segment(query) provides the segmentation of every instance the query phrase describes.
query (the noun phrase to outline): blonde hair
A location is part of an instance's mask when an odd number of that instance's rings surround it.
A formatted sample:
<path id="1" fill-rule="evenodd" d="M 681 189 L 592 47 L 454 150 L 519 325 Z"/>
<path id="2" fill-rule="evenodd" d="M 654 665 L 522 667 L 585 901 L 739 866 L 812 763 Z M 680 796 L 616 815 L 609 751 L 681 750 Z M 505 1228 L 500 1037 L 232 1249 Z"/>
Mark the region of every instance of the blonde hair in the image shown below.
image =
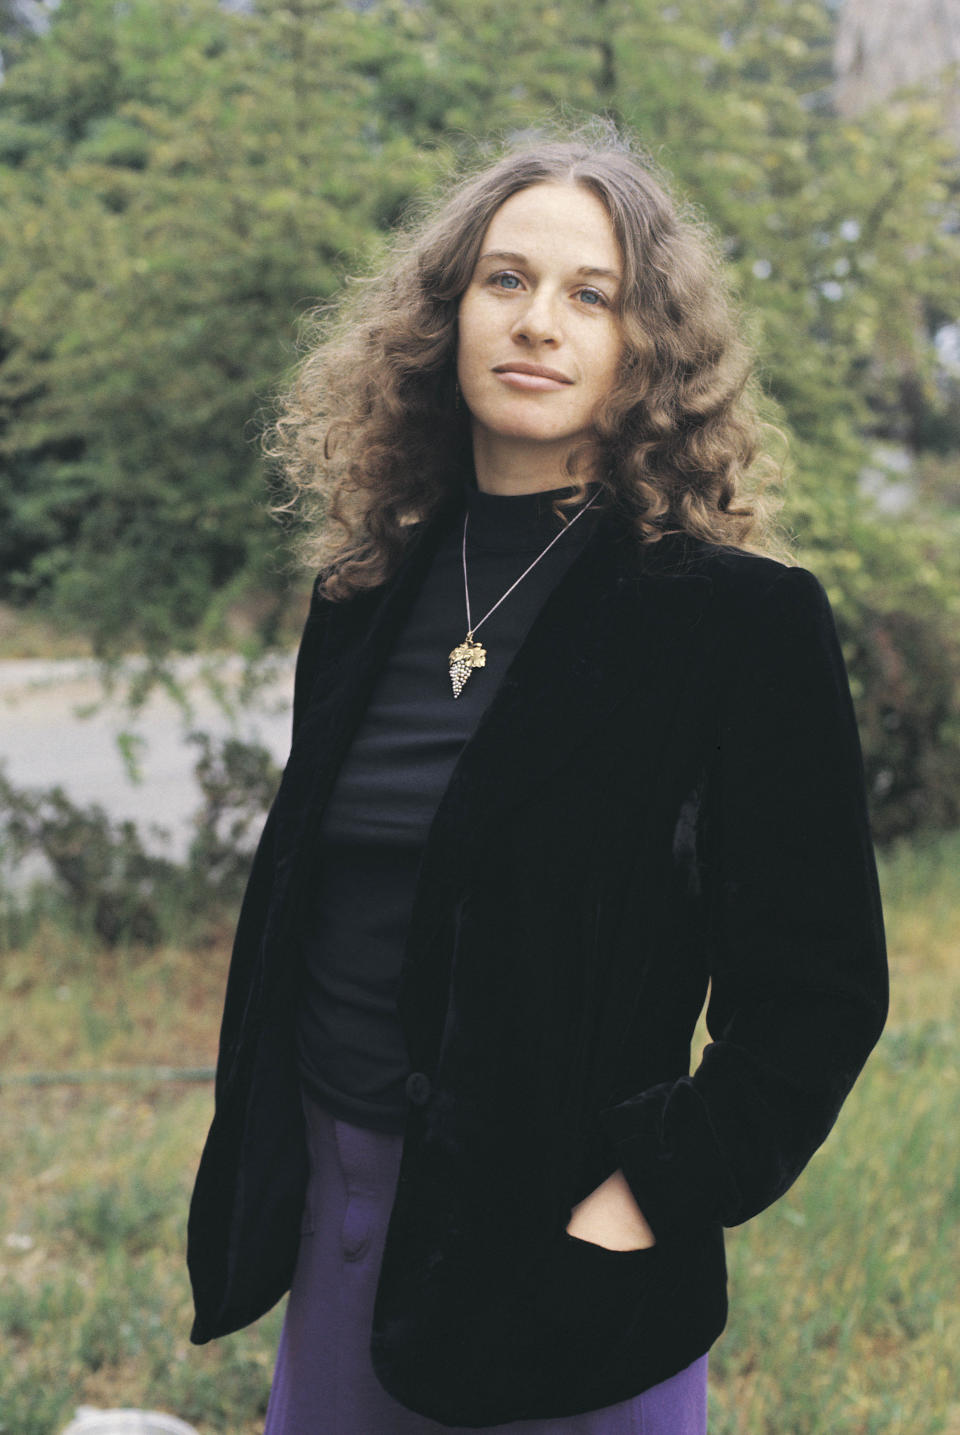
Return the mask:
<path id="1" fill-rule="evenodd" d="M 603 203 L 622 252 L 624 273 L 618 312 L 625 341 L 619 380 L 595 415 L 593 440 L 567 459 L 574 504 L 582 499 L 586 451 L 601 460 L 590 471 L 644 543 L 656 542 L 667 532 L 682 531 L 713 543 L 790 558 L 772 522 L 778 503 L 768 492 L 780 469 L 762 447 L 751 353 L 734 307 L 716 241 L 708 228 L 674 199 L 664 177 L 603 122 L 570 138 L 525 144 L 453 184 L 423 220 L 396 235 L 381 271 L 350 286 L 333 312 L 316 315 L 312 343 L 282 400 L 265 443 L 290 491 L 278 510 L 302 516 L 301 554 L 311 568 L 321 567 L 320 589 L 337 600 L 384 581 L 400 560 L 414 524 L 457 502 L 471 457 L 470 416 L 455 400 L 457 311 L 492 216 L 511 195 L 542 182 L 581 185 Z"/>

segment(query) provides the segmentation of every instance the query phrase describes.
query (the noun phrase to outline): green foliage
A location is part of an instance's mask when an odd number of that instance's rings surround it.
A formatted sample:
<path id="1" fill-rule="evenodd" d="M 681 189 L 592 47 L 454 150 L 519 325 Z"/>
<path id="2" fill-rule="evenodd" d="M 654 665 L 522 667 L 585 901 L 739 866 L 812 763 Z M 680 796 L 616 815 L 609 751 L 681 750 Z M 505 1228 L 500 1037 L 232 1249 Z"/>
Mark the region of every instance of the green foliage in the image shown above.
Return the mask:
<path id="1" fill-rule="evenodd" d="M 828 0 L 675 0 L 543 0 L 509 11 L 502 0 L 380 0 L 358 7 L 331 0 L 261 0 L 246 14 L 206 0 L 61 0 L 46 34 L 14 36 L 0 93 L 0 599 L 39 609 L 110 657 L 137 646 L 159 661 L 171 649 L 231 641 L 231 614 L 254 603 L 259 644 L 275 643 L 290 601 L 254 438 L 255 418 L 292 357 L 295 318 L 363 265 L 408 205 L 492 135 L 519 135 L 560 113 L 571 121 L 603 111 L 637 131 L 719 233 L 758 344 L 772 415 L 792 439 L 785 517 L 802 561 L 824 578 L 838 615 L 855 690 L 879 837 L 960 818 L 957 499 L 960 446 L 960 382 L 938 365 L 931 334 L 956 316 L 958 165 L 933 101 L 918 93 L 854 122 L 834 114 L 830 94 L 835 6 Z M 877 440 L 904 445 L 919 461 L 916 505 L 893 521 L 860 496 L 857 480 Z"/>
<path id="2" fill-rule="evenodd" d="M 213 0 L 117 7 L 107 0 L 63 0 L 48 37 L 17 64 L 0 92 L 0 121 L 14 127 L 16 142 L 0 175 L 0 243 L 10 258 L 0 269 L 0 452 L 8 475 L 0 499 L 0 564 L 6 596 L 47 600 L 63 619 L 93 634 L 99 651 L 112 655 L 135 642 L 155 653 L 222 633 L 223 606 L 253 590 L 274 594 L 262 626 L 270 637 L 284 595 L 249 420 L 290 357 L 290 322 L 300 307 L 331 295 L 344 260 L 367 243 L 379 209 L 394 205 L 396 164 L 419 164 L 403 140 L 372 147 L 364 131 L 363 78 L 331 52 L 320 27 L 334 7 L 314 3 L 274 8 L 252 17 L 224 14 Z M 331 167 L 326 146 L 335 132 L 340 163 Z"/>
<path id="3" fill-rule="evenodd" d="M 172 937 L 200 942 L 210 939 L 225 921 L 232 919 L 240 900 L 264 814 L 278 783 L 279 773 L 267 749 L 229 738 L 216 745 L 207 734 L 195 733 L 190 738 L 201 751 L 194 770 L 204 799 L 193 821 L 194 834 L 186 862 L 181 865 L 147 848 L 134 822 L 113 822 L 98 803 L 80 808 L 60 789 L 17 791 L 0 772 L 0 855 L 10 869 L 9 890 L 0 894 L 10 945 L 20 942 L 50 912 L 80 933 L 90 933 L 108 946 L 133 943 L 150 947 Z M 23 885 L 10 880 L 26 858 L 42 858 L 50 875 L 34 882 L 24 898 Z"/>
<path id="4" fill-rule="evenodd" d="M 201 751 L 194 770 L 203 796 L 203 805 L 194 819 L 194 835 L 188 858 L 189 869 L 222 906 L 238 906 L 242 897 L 255 844 L 261 829 L 264 815 L 277 788 L 280 774 L 267 749 L 260 745 L 229 738 L 216 745 L 206 733 L 194 733 L 191 739 Z"/>
<path id="5" fill-rule="evenodd" d="M 800 556 L 822 579 L 834 608 L 858 716 L 875 835 L 881 843 L 923 827 L 953 827 L 960 821 L 960 569 L 958 563 L 960 524 L 941 509 L 925 516 L 918 512 L 910 521 L 874 513 L 853 491 L 832 495 L 826 485 L 819 497 L 808 490 L 796 496 L 791 509 L 804 540 Z"/>
<path id="6" fill-rule="evenodd" d="M 176 868 L 164 859 L 147 853 L 133 822 L 113 823 L 97 803 L 82 809 L 71 802 L 60 787 L 34 792 L 17 791 L 0 774 L 0 836 L 14 866 L 29 854 L 41 855 L 49 865 L 67 911 L 80 930 L 88 929 L 109 945 L 127 939 L 152 945 L 160 938 L 158 907 L 174 880 Z"/>

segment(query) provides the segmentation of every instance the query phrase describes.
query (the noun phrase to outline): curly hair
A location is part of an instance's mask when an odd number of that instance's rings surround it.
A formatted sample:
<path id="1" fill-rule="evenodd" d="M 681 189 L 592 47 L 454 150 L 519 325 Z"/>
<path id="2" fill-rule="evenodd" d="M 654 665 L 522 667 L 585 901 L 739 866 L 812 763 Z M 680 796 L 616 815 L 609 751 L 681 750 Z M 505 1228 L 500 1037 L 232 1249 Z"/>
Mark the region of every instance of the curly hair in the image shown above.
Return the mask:
<path id="1" fill-rule="evenodd" d="M 623 256 L 624 277 L 617 311 L 624 341 L 618 381 L 594 416 L 591 440 L 566 458 L 572 493 L 556 511 L 583 498 L 588 472 L 633 527 L 639 542 L 657 542 L 665 533 L 681 531 L 713 543 L 791 559 L 772 521 L 779 504 L 768 491 L 780 470 L 763 446 L 751 352 L 730 295 L 718 244 L 707 226 L 674 198 L 664 175 L 603 121 L 563 139 L 527 142 L 451 185 L 422 220 L 397 233 L 379 273 L 351 283 L 334 310 L 315 313 L 309 345 L 264 442 L 290 490 L 277 512 L 297 512 L 303 520 L 300 548 L 309 567 L 320 568 L 319 590 L 336 601 L 386 580 L 402 555 L 414 525 L 457 503 L 471 455 L 470 415 L 456 403 L 457 315 L 491 217 L 512 194 L 543 182 L 581 185 L 604 205 Z"/>

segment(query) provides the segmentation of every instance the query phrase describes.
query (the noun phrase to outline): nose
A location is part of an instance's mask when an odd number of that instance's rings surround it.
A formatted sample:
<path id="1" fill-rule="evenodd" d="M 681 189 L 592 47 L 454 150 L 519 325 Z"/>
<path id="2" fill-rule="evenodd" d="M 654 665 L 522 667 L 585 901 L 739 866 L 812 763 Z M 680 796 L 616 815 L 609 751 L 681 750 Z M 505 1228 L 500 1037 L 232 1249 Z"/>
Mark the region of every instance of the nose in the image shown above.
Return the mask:
<path id="1" fill-rule="evenodd" d="M 513 337 L 519 342 L 533 345 L 556 344 L 560 341 L 560 327 L 556 304 L 546 290 L 540 289 L 530 295 L 528 301 L 516 318 L 512 330 Z"/>

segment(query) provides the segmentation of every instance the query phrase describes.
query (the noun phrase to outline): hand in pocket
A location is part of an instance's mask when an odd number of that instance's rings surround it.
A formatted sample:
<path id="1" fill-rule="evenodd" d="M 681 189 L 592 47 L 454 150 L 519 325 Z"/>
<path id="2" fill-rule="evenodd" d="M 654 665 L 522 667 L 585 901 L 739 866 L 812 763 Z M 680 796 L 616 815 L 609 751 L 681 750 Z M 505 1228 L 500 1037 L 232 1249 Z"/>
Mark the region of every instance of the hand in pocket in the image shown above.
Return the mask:
<path id="1" fill-rule="evenodd" d="M 656 1242 L 652 1231 L 633 1195 L 622 1171 L 618 1169 L 598 1187 L 574 1207 L 566 1230 L 569 1235 L 612 1250 L 634 1250 L 652 1247 Z"/>

